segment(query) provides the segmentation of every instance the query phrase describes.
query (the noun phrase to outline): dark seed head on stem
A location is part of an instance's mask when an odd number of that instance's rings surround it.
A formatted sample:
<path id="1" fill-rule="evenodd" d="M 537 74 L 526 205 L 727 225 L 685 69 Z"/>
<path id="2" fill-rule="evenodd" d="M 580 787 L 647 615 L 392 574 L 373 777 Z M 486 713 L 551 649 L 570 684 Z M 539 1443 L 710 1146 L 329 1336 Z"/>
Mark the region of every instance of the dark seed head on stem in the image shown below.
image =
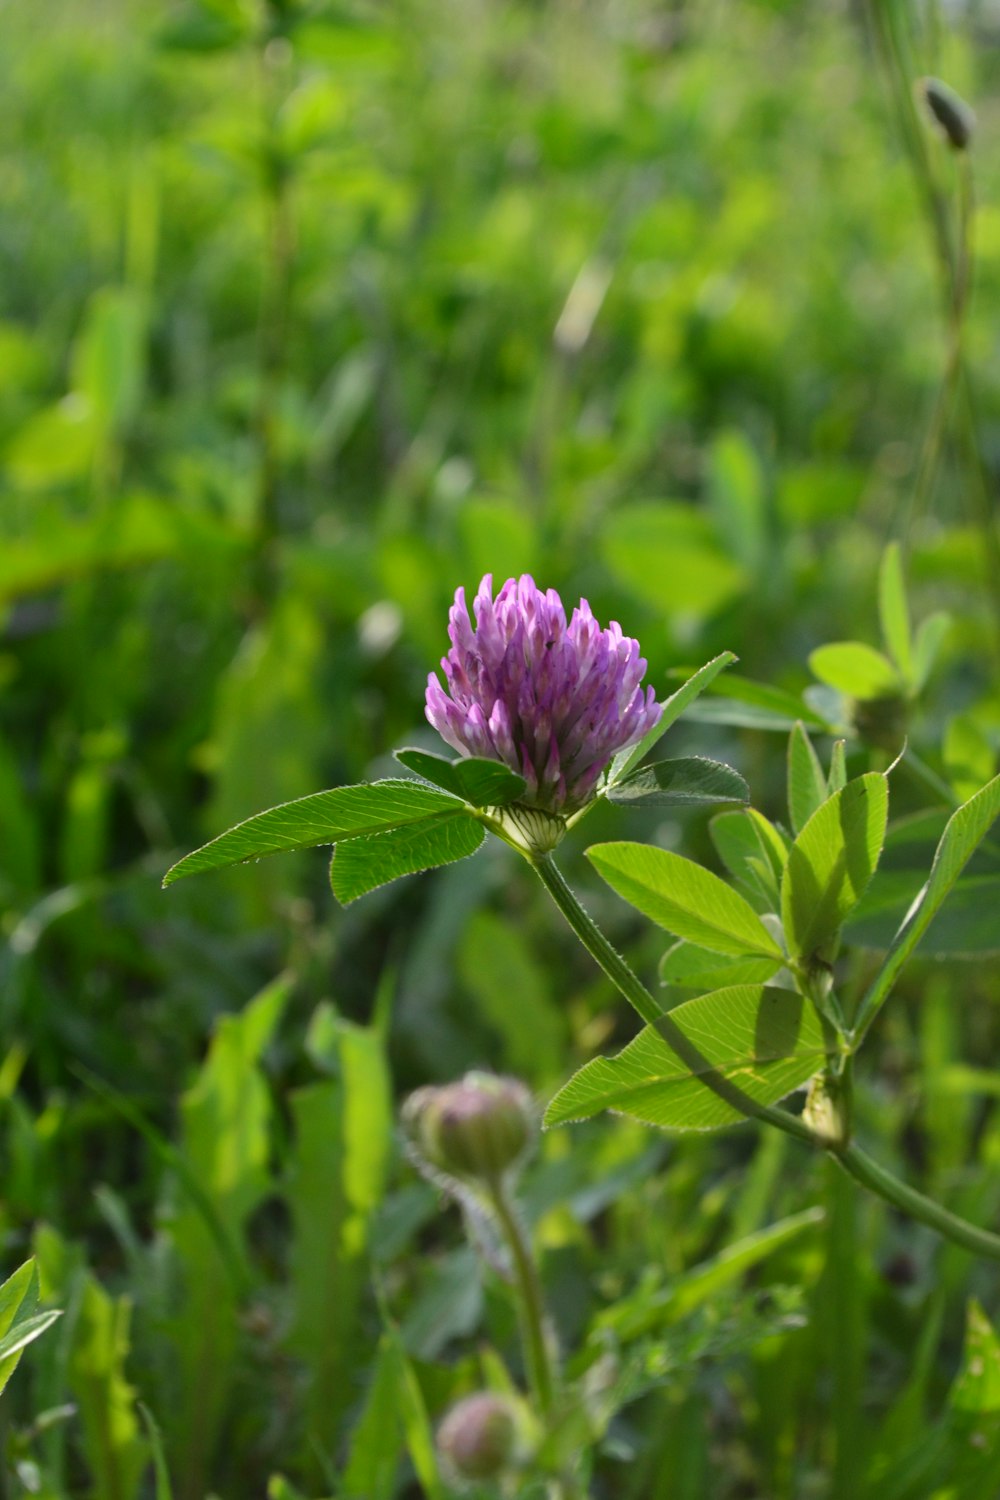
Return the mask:
<path id="1" fill-rule="evenodd" d="M 926 76 L 917 83 L 918 93 L 930 114 L 953 149 L 965 150 L 971 141 L 975 126 L 975 115 L 972 109 L 957 93 L 941 80 Z"/>

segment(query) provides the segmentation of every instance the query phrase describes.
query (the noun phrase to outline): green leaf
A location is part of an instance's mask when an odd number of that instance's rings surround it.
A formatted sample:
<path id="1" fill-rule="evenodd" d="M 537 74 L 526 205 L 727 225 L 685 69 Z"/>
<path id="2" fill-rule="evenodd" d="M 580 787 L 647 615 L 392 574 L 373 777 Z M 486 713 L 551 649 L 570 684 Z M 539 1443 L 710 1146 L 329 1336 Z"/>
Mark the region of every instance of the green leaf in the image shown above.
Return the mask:
<path id="1" fill-rule="evenodd" d="M 870 773 L 852 781 L 822 805 L 807 822 L 789 852 L 782 884 L 782 916 L 790 952 L 807 960 L 815 954 L 827 955 L 845 920 L 864 892 L 877 864 L 885 836 L 888 810 L 888 783 L 880 773 Z"/>
<path id="2" fill-rule="evenodd" d="M 313 794 L 264 811 L 230 829 L 176 863 L 164 876 L 164 887 L 184 877 L 236 864 L 277 852 L 304 849 L 370 835 L 426 819 L 432 814 L 456 810 L 455 798 L 411 780 L 389 779 L 378 782 L 345 787 Z"/>
<path id="3" fill-rule="evenodd" d="M 616 892 L 666 930 L 714 952 L 739 956 L 753 955 L 784 959 L 780 949 L 748 902 L 715 875 L 692 861 L 669 851 L 640 844 L 621 842 L 594 846 L 585 852 L 601 876 Z"/>
<path id="4" fill-rule="evenodd" d="M 706 1067 L 722 1075 L 760 1105 L 772 1105 L 809 1080 L 824 1058 L 823 1038 L 815 1011 L 797 994 L 756 985 L 737 985 L 694 999 L 670 1011 L 669 1020 L 693 1042 L 704 1056 Z M 676 1053 L 655 1027 L 648 1026 L 614 1059 L 599 1058 L 584 1066 L 555 1096 L 544 1115 L 546 1126 L 589 1118 L 607 1108 L 662 1128 L 677 1131 L 716 1129 L 744 1119 L 743 1114 L 709 1088 Z"/>
<path id="5" fill-rule="evenodd" d="M 809 655 L 809 665 L 817 679 L 856 699 L 875 699 L 898 693 L 903 685 L 893 663 L 880 652 L 861 642 L 848 641 L 833 643 L 818 648 Z"/>
<path id="6" fill-rule="evenodd" d="M 911 627 L 903 574 L 900 547 L 896 541 L 886 547 L 880 567 L 878 596 L 880 621 L 884 643 L 902 678 L 909 684 L 913 681 L 913 657 L 911 639 Z"/>
<path id="7" fill-rule="evenodd" d="M 60 1315 L 60 1310 L 37 1311 L 39 1292 L 38 1272 L 35 1260 L 30 1259 L 19 1267 L 0 1287 L 0 1393 L 4 1388 L 17 1367 L 24 1347 L 42 1334 Z"/>
<path id="8" fill-rule="evenodd" d="M 398 761 L 438 787 L 477 807 L 502 806 L 522 798 L 527 788 L 526 780 L 499 762 L 475 757 L 453 760 L 416 749 L 407 748 L 393 752 Z"/>
<path id="9" fill-rule="evenodd" d="M 1000 813 L 1000 776 L 998 776 L 959 809 L 948 822 L 935 854 L 928 881 L 899 928 L 883 963 L 862 1001 L 858 1012 L 856 1032 L 862 1035 L 887 997 L 899 973 L 960 876 L 962 871 Z"/>
<path id="10" fill-rule="evenodd" d="M 925 684 L 935 663 L 943 643 L 951 628 L 952 622 L 950 615 L 944 612 L 938 612 L 925 619 L 917 630 L 913 651 L 913 690 L 918 693 Z"/>
<path id="11" fill-rule="evenodd" d="M 309 1034 L 309 1053 L 334 1075 L 296 1090 L 290 1099 L 294 1138 L 290 1153 L 287 1198 L 292 1217 L 290 1350 L 309 1372 L 302 1403 L 306 1460 L 323 1445 L 354 1398 L 354 1377 L 366 1351 L 364 1294 L 368 1281 L 372 1222 L 384 1194 L 392 1141 L 392 1102 L 383 1044 L 378 1032 L 343 1021 L 326 1005 L 315 1012 Z"/>
<path id="12" fill-rule="evenodd" d="M 360 1415 L 353 1428 L 345 1467 L 341 1477 L 340 1492 L 344 1500 L 392 1500 L 396 1490 L 396 1476 L 400 1460 L 402 1437 L 399 1391 L 401 1376 L 398 1346 L 383 1333 L 374 1362 L 374 1370 Z"/>
<path id="13" fill-rule="evenodd" d="M 173 1493 L 160 1430 L 149 1408 L 143 1402 L 138 1402 L 137 1406 L 144 1423 L 152 1454 L 155 1483 L 155 1500 L 173 1500 Z"/>
<path id="14" fill-rule="evenodd" d="M 656 725 L 633 747 L 620 751 L 613 761 L 609 773 L 609 784 L 615 784 L 637 766 L 685 711 L 724 669 L 738 658 L 731 651 L 725 651 L 700 668 L 669 697 L 662 704 L 662 714 Z"/>
<path id="15" fill-rule="evenodd" d="M 720 956 L 681 939 L 664 954 L 659 965 L 659 975 L 662 983 L 682 987 L 698 988 L 703 991 L 741 983 L 767 983 L 782 965 L 777 958 L 741 958 Z"/>
<path id="16" fill-rule="evenodd" d="M 827 797 L 827 782 L 817 755 L 802 724 L 796 723 L 790 735 L 787 764 L 787 794 L 790 819 L 793 831 L 798 834 L 809 819 Z"/>
<path id="17" fill-rule="evenodd" d="M 610 802 L 624 804 L 637 803 L 658 806 L 728 802 L 745 803 L 749 801 L 749 789 L 742 776 L 725 764 L 700 757 L 690 757 L 663 761 L 640 767 L 610 786 L 606 794 Z"/>
<path id="18" fill-rule="evenodd" d="M 716 849 L 731 876 L 767 903 L 768 909 L 777 911 L 780 904 L 779 885 L 787 856 L 787 850 L 781 833 L 756 809 L 720 812 L 710 820 L 709 832 Z"/>
<path id="19" fill-rule="evenodd" d="M 846 744 L 845 740 L 841 739 L 834 742 L 831 753 L 830 770 L 827 785 L 827 792 L 831 795 L 843 789 L 847 782 L 846 757 L 845 750 Z"/>
<path id="20" fill-rule="evenodd" d="M 150 1454 L 135 1413 L 135 1391 L 124 1373 L 130 1349 L 131 1302 L 127 1296 L 112 1298 L 89 1273 L 85 1279 L 77 1313 L 68 1366 L 69 1387 L 78 1405 L 85 1458 L 93 1477 L 94 1494 L 126 1500 L 136 1500 Z"/>
<path id="21" fill-rule="evenodd" d="M 458 808 L 405 826 L 350 840 L 336 846 L 330 868 L 331 887 L 339 902 L 345 905 L 374 889 L 400 877 L 459 860 L 476 852 L 485 838 L 485 828 L 471 815 Z"/>
<path id="22" fill-rule="evenodd" d="M 1000 1415 L 1000 1341 L 980 1304 L 973 1297 L 968 1304 L 965 1343 L 961 1368 L 950 1392 L 948 1404 L 953 1412 Z"/>

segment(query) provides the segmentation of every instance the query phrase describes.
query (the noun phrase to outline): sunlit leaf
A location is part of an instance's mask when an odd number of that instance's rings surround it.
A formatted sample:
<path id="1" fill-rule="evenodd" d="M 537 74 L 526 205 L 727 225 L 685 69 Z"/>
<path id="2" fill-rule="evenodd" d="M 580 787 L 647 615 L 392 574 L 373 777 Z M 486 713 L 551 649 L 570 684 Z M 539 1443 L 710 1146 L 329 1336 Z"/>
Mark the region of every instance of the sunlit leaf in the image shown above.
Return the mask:
<path id="1" fill-rule="evenodd" d="M 233 827 L 176 863 L 164 878 L 164 886 L 185 877 L 279 852 L 332 844 L 422 821 L 434 814 L 456 810 L 455 798 L 411 780 L 390 779 L 378 782 L 340 788 L 313 794 L 262 812 Z"/>
<path id="2" fill-rule="evenodd" d="M 705 1071 L 714 1070 L 758 1104 L 773 1104 L 807 1082 L 823 1062 L 823 1037 L 814 1009 L 791 991 L 766 989 L 759 985 L 737 985 L 694 999 L 670 1011 L 669 1020 L 695 1044 L 705 1059 Z M 734 1105 L 719 1097 L 675 1051 L 654 1026 L 648 1026 L 616 1058 L 598 1058 L 581 1069 L 550 1102 L 544 1119 L 547 1126 L 588 1118 L 607 1108 L 669 1130 L 711 1130 L 735 1123 L 745 1117 Z"/>
<path id="3" fill-rule="evenodd" d="M 611 843 L 588 848 L 587 855 L 599 873 L 616 892 L 666 930 L 714 952 L 743 956 L 783 957 L 780 949 L 748 902 L 714 874 L 690 860 L 666 850 L 634 843 Z"/>
<path id="4" fill-rule="evenodd" d="M 815 954 L 825 955 L 871 879 L 884 842 L 888 811 L 888 783 L 880 773 L 871 773 L 850 782 L 813 813 L 790 849 L 782 883 L 782 918 L 791 953 L 808 960 Z"/>

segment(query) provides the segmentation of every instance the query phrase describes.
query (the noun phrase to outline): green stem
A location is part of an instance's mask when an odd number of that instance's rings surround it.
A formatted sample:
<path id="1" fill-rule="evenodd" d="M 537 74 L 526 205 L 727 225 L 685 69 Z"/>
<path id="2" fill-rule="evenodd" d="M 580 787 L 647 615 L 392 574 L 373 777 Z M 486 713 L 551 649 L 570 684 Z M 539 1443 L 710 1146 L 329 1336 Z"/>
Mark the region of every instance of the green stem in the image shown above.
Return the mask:
<path id="1" fill-rule="evenodd" d="M 524 1228 L 503 1184 L 498 1180 L 491 1189 L 490 1200 L 511 1255 L 517 1296 L 519 1321 L 529 1382 L 543 1419 L 551 1415 L 555 1398 L 557 1371 L 546 1329 L 546 1313 L 541 1285 Z"/>
<path id="2" fill-rule="evenodd" d="M 830 1151 L 841 1167 L 860 1183 L 908 1216 L 925 1224 L 967 1250 L 993 1260 L 1000 1261 L 1000 1236 L 979 1228 L 960 1218 L 903 1182 L 869 1156 L 855 1142 Z"/>
<path id="3" fill-rule="evenodd" d="M 538 876 L 577 937 L 619 991 L 647 1024 L 651 1024 L 705 1086 L 742 1115 L 763 1120 L 812 1145 L 818 1144 L 816 1136 L 800 1119 L 782 1110 L 760 1104 L 718 1071 L 661 1007 L 586 912 L 549 855 L 527 856 Z"/>
<path id="4" fill-rule="evenodd" d="M 906 1214 L 967 1249 L 991 1259 L 1000 1260 L 1000 1237 L 968 1223 L 895 1177 L 852 1142 L 825 1139 L 798 1118 L 778 1109 L 760 1105 L 717 1071 L 656 1001 L 579 903 L 550 855 L 528 855 L 522 850 L 577 937 L 612 982 L 648 1024 L 654 1025 L 659 1033 L 705 1085 L 743 1115 L 770 1123 L 812 1146 L 828 1150 L 842 1168 L 860 1184 Z M 845 1084 L 850 1099 L 849 1063 Z"/>

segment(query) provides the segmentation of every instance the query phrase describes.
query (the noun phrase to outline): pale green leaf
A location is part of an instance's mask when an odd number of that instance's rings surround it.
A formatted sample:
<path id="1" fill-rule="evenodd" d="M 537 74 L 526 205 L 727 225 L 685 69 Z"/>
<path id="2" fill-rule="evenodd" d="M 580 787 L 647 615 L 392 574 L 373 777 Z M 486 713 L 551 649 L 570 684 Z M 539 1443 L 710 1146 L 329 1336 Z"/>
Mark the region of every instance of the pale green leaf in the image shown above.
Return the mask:
<path id="1" fill-rule="evenodd" d="M 790 850 L 782 883 L 782 917 L 790 952 L 807 960 L 817 953 L 826 957 L 849 913 L 858 902 L 874 872 L 884 842 L 888 811 L 888 784 L 883 774 L 871 773 L 853 780 L 827 801 L 811 816 Z"/>
<path id="2" fill-rule="evenodd" d="M 833 794 L 843 789 L 847 782 L 847 773 L 845 748 L 846 742 L 842 739 L 835 741 L 832 748 L 829 774 L 827 784 L 828 794 Z"/>
<path id="3" fill-rule="evenodd" d="M 827 797 L 827 781 L 814 748 L 801 723 L 796 723 L 791 732 L 788 748 L 787 771 L 787 794 L 790 819 L 793 831 L 798 834 L 809 819 Z"/>
<path id="4" fill-rule="evenodd" d="M 756 809 L 744 809 L 739 811 L 725 811 L 712 818 L 709 829 L 713 844 L 730 874 L 768 904 L 768 909 L 777 910 L 779 903 L 779 884 L 787 856 L 787 850 L 781 833 Z"/>
<path id="5" fill-rule="evenodd" d="M 832 643 L 818 648 L 809 655 L 809 666 L 818 679 L 848 696 L 859 699 L 876 699 L 900 692 L 903 686 L 900 677 L 891 661 L 880 652 L 862 642 L 848 641 Z"/>
<path id="6" fill-rule="evenodd" d="M 621 842 L 594 846 L 586 852 L 600 875 L 616 892 L 667 931 L 715 952 L 740 956 L 754 955 L 782 959 L 782 952 L 748 902 L 713 873 L 673 852 L 645 845 Z"/>
<path id="7" fill-rule="evenodd" d="M 759 985 L 737 985 L 694 999 L 672 1010 L 667 1019 L 697 1047 L 706 1062 L 700 1073 L 714 1071 L 759 1105 L 771 1105 L 806 1083 L 822 1064 L 825 1046 L 815 1010 L 791 991 L 766 989 Z M 562 1088 L 549 1105 L 544 1120 L 547 1126 L 589 1118 L 607 1108 L 667 1130 L 711 1130 L 735 1123 L 745 1118 L 735 1105 L 722 1098 L 675 1051 L 654 1026 L 648 1026 L 613 1059 L 599 1058 L 586 1065 Z"/>
<path id="8" fill-rule="evenodd" d="M 662 984 L 694 988 L 705 991 L 740 983 L 765 983 L 773 977 L 782 965 L 777 958 L 743 958 L 718 955 L 681 939 L 664 954 L 659 965 L 659 974 Z"/>
<path id="9" fill-rule="evenodd" d="M 914 642 L 913 655 L 913 690 L 918 693 L 925 684 L 933 668 L 945 639 L 950 631 L 952 623 L 951 616 L 944 612 L 938 612 L 925 619 L 918 628 Z"/>
<path id="10" fill-rule="evenodd" d="M 259 813 L 232 828 L 180 860 L 165 874 L 165 887 L 180 878 L 258 858 L 271 853 L 328 845 L 421 821 L 436 813 L 455 810 L 455 798 L 411 780 L 390 779 L 378 782 L 338 788 L 306 796 Z"/>

